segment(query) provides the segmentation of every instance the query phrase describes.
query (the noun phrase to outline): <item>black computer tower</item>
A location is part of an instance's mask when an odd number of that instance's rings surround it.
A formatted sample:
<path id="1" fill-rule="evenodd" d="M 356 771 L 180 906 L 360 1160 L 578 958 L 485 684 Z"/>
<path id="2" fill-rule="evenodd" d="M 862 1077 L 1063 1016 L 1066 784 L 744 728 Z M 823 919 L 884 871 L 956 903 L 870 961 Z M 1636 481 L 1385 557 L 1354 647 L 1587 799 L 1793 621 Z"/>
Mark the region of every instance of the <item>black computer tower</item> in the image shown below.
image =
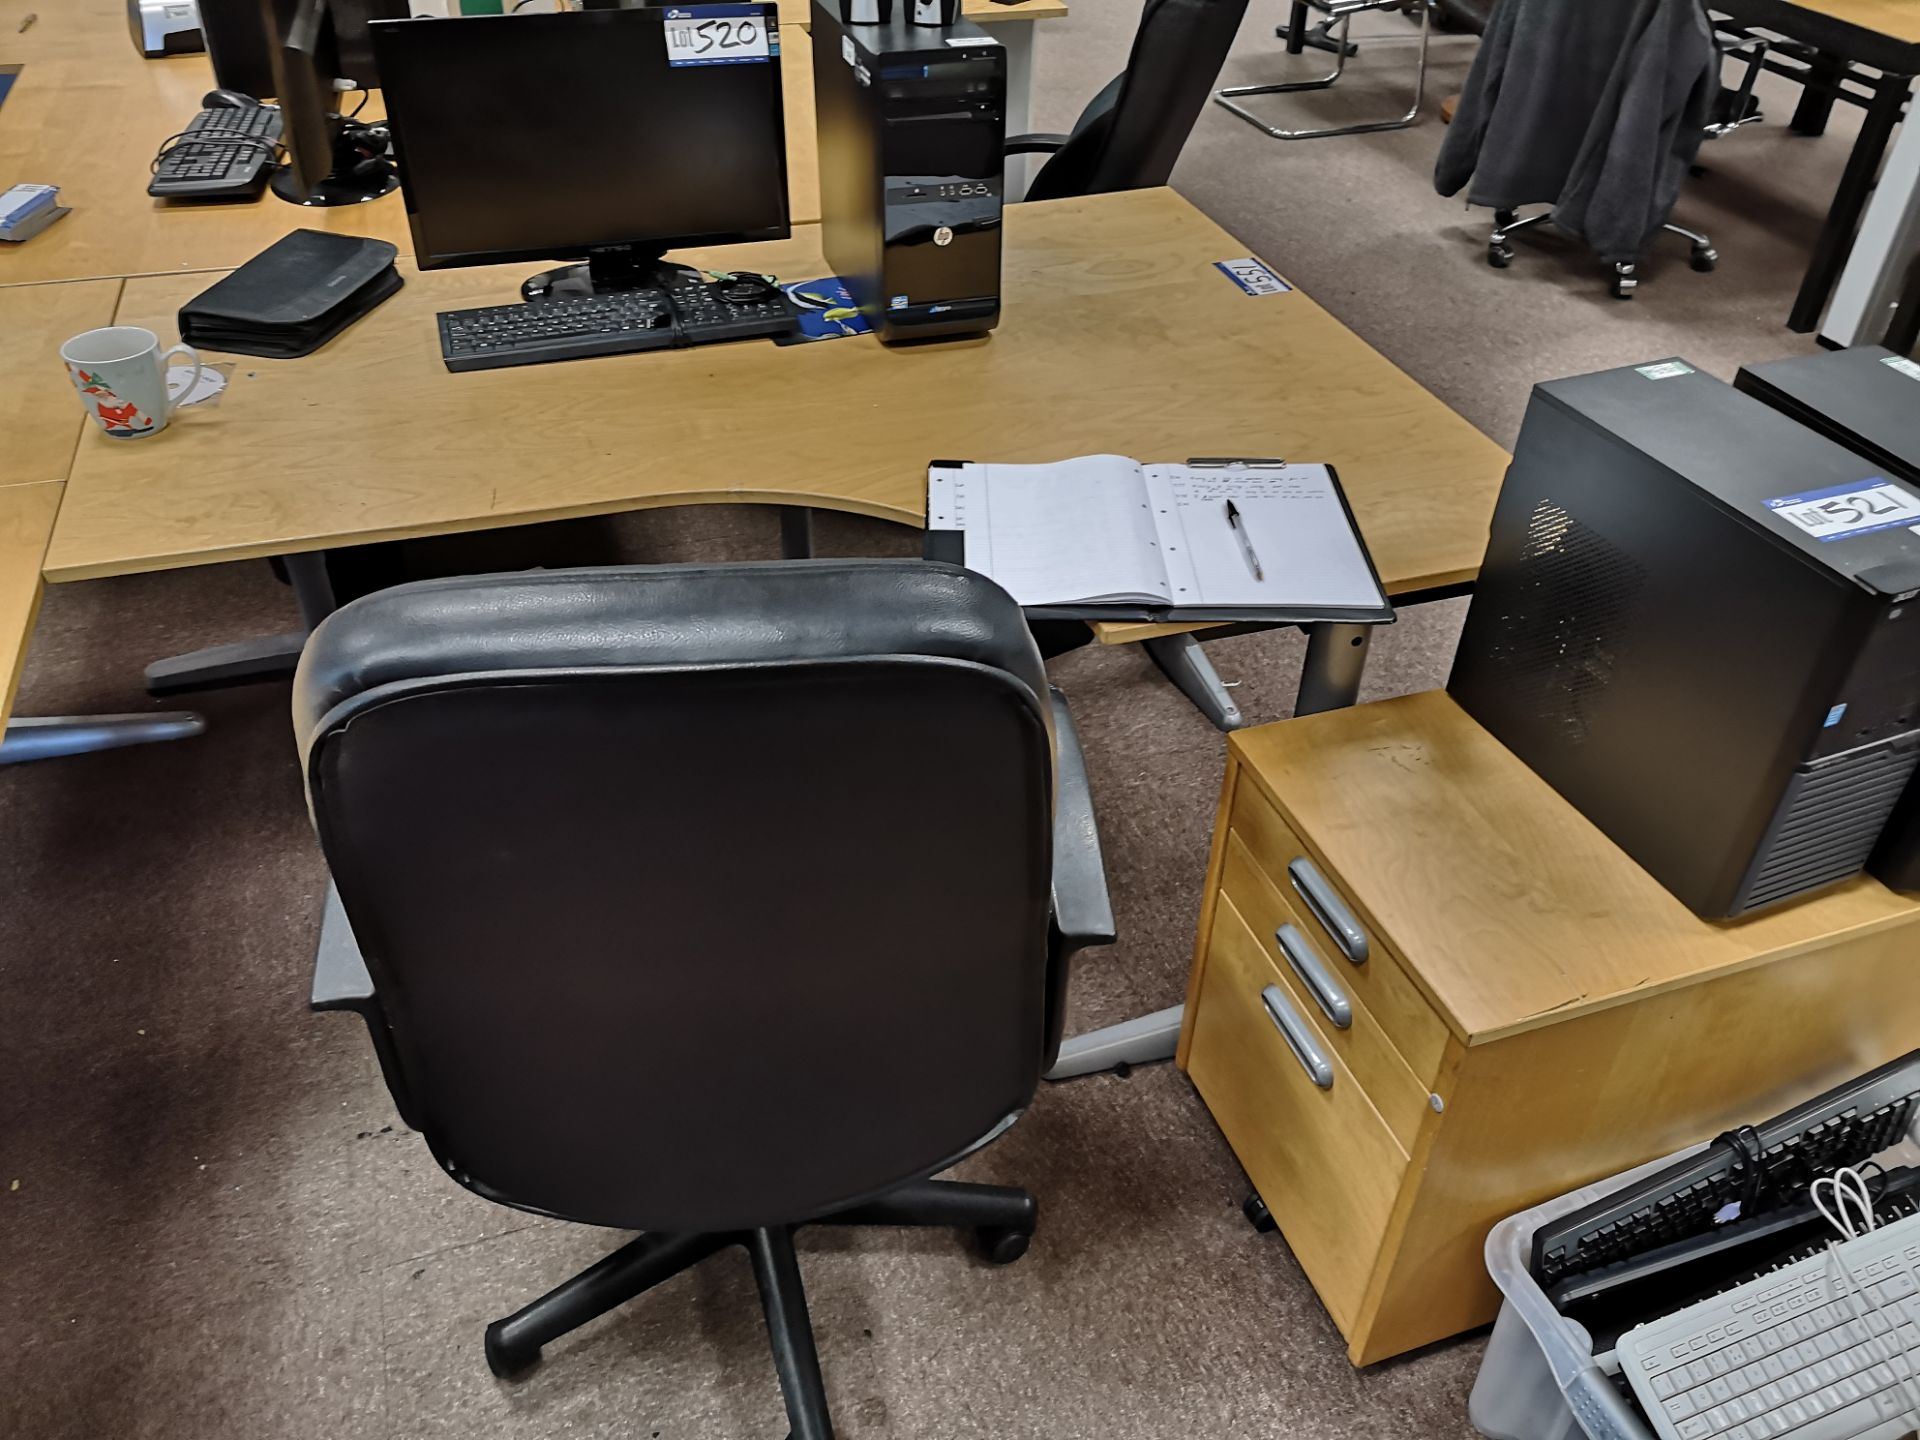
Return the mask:
<path id="1" fill-rule="evenodd" d="M 912 25 L 903 4 L 884 24 L 843 23 L 838 7 L 814 0 L 812 33 L 824 252 L 879 336 L 888 342 L 980 334 L 993 328 L 1000 315 L 1002 182 L 1006 116 L 1006 51 L 981 28 L 963 20 L 943 28 Z"/>
<path id="2" fill-rule="evenodd" d="M 1735 378 L 1736 387 L 1866 457 L 1886 475 L 1920 490 L 1920 363 L 1880 346 L 1863 346 L 1835 352 L 1824 351 L 1743 368 Z M 1920 890 L 1920 777 L 1909 783 L 1866 867 L 1883 882 L 1901 890 Z"/>
<path id="3" fill-rule="evenodd" d="M 1733 917 L 1795 898 L 1859 872 L 1920 757 L 1920 578 L 1920 494 L 1885 477 L 1868 461 L 1678 360 L 1560 380 L 1536 387 L 1494 517 L 1490 543 L 1448 688 L 1461 705 L 1690 908 L 1707 918 Z"/>

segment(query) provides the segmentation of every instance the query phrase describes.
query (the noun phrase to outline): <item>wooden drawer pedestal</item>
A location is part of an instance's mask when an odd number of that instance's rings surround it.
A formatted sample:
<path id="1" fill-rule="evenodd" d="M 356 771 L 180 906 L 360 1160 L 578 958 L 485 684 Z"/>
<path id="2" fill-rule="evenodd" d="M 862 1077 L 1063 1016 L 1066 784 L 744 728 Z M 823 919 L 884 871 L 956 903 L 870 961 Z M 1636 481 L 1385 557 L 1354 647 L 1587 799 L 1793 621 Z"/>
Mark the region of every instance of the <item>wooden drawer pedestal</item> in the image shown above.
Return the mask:
<path id="1" fill-rule="evenodd" d="M 1488 1229 L 1506 1215 L 1774 1110 L 1920 1044 L 1920 905 L 1866 878 L 1734 925 L 1697 919 L 1455 706 L 1437 692 L 1234 733 L 1178 1055 L 1345 1337 L 1354 1363 L 1367 1364 L 1491 1321 L 1499 1304 L 1480 1254 Z"/>

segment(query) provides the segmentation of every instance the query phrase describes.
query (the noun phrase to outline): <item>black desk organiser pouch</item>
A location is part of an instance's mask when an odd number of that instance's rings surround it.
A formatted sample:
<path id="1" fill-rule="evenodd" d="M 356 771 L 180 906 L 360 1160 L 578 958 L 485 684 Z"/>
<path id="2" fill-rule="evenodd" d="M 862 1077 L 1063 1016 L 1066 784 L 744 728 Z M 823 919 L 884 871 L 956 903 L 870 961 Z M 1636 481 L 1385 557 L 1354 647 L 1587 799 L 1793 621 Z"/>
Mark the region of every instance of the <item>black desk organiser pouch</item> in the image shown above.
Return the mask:
<path id="1" fill-rule="evenodd" d="M 177 316 L 180 333 L 186 343 L 211 349 L 274 358 L 293 358 L 313 352 L 400 289 L 403 282 L 395 266 L 397 247 L 389 242 L 303 229 L 292 232 L 185 304 Z"/>

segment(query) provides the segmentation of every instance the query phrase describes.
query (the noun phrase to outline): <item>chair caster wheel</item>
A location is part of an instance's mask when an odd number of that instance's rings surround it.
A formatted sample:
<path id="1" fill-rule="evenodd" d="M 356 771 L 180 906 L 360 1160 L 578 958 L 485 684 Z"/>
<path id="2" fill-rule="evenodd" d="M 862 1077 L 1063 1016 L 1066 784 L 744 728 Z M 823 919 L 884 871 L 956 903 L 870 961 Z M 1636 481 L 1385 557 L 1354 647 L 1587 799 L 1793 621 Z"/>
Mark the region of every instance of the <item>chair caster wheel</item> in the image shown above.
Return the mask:
<path id="1" fill-rule="evenodd" d="M 1272 1233 L 1278 1230 L 1277 1223 L 1262 1198 L 1256 1193 L 1250 1193 L 1242 1205 L 1243 1214 L 1257 1233 Z"/>
<path id="2" fill-rule="evenodd" d="M 1616 300 L 1628 301 L 1634 298 L 1634 291 L 1638 288 L 1639 280 L 1631 275 L 1615 275 L 1611 284 L 1611 293 Z"/>
<path id="3" fill-rule="evenodd" d="M 996 1265 L 1008 1265 L 1017 1261 L 1027 1253 L 1032 1237 L 1031 1232 L 999 1227 L 982 1227 L 975 1231 L 983 1256 L 989 1263 Z"/>
<path id="4" fill-rule="evenodd" d="M 501 1329 L 502 1322 L 495 1322 L 486 1328 L 484 1340 L 484 1349 L 488 1367 L 495 1376 L 504 1380 L 514 1379 L 530 1370 L 540 1362 L 541 1354 L 539 1347 L 518 1347 L 510 1345 L 502 1338 Z"/>
<path id="5" fill-rule="evenodd" d="M 1717 250 L 1710 247 L 1697 247 L 1691 253 L 1690 260 L 1691 268 L 1696 272 L 1709 273 L 1715 270 L 1718 258 Z"/>
<path id="6" fill-rule="evenodd" d="M 1498 269 L 1504 269 L 1510 266 L 1514 258 L 1515 252 L 1511 249 L 1501 245 L 1494 245 L 1489 247 L 1487 255 L 1487 262 L 1490 267 Z"/>

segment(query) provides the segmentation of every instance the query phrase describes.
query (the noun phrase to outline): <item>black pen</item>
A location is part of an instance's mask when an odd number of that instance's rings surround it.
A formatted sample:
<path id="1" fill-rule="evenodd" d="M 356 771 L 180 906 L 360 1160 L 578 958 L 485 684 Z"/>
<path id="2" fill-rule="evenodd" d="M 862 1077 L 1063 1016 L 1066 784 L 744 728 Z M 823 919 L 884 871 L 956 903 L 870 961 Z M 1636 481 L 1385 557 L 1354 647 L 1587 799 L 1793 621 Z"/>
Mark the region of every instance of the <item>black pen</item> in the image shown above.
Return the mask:
<path id="1" fill-rule="evenodd" d="M 1225 501 L 1225 519 L 1234 533 L 1253 578 L 1258 582 L 1264 583 L 1264 575 L 1261 563 L 1249 539 L 1240 513 L 1232 500 Z"/>

